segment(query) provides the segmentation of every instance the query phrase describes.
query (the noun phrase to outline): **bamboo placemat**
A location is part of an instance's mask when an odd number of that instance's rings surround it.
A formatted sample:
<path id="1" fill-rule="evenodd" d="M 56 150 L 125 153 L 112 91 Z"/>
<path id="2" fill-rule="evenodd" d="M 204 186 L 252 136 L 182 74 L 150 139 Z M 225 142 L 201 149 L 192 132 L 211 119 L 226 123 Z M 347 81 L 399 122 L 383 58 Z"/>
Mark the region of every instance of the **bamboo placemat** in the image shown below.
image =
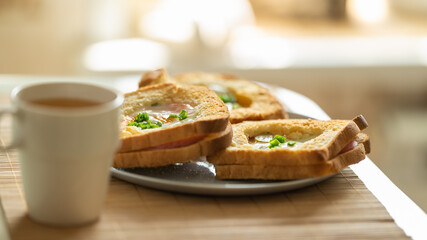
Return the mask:
<path id="1" fill-rule="evenodd" d="M 16 151 L 7 151 L 3 150 L 0 155 L 0 194 L 13 240 L 26 239 L 30 240 L 71 239 L 100 239 L 104 240 L 113 239 L 187 239 L 352 239 L 408 239 L 402 230 L 397 226 L 384 207 L 365 186 L 353 171 L 347 168 L 335 176 L 321 183 L 305 188 L 293 191 L 269 195 L 246 197 L 207 197 L 172 193 L 145 188 L 115 179 L 112 179 L 102 215 L 98 222 L 88 226 L 76 228 L 55 228 L 42 226 L 27 218 L 18 160 Z M 1 122 L 0 130 L 2 137 L 0 142 L 3 147 L 10 137 L 10 127 L 6 120 Z"/>

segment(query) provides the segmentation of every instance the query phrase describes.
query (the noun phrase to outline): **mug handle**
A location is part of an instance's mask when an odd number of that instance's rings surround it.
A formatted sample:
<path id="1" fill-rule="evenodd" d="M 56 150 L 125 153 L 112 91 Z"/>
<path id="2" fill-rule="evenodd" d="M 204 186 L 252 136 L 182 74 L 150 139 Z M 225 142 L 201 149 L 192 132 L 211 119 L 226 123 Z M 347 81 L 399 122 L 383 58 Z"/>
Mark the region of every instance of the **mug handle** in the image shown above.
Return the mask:
<path id="1" fill-rule="evenodd" d="M 7 114 L 12 115 L 12 117 L 16 117 L 16 109 L 9 107 L 11 108 L 5 108 L 0 110 L 0 123 L 1 121 L 3 116 Z M 4 148 L 7 150 L 15 148 L 20 144 L 20 141 L 17 139 L 13 139 L 11 143 L 9 145 L 5 145 Z"/>

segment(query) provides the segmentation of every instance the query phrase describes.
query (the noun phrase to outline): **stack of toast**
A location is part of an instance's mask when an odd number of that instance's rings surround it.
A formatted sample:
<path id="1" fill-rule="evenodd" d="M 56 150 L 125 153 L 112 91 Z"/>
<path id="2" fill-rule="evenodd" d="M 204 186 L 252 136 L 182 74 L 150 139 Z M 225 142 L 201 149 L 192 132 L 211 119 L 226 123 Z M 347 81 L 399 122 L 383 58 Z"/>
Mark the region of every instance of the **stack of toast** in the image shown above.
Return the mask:
<path id="1" fill-rule="evenodd" d="M 113 166 L 120 168 L 147 167 L 155 167 L 184 162 L 203 156 L 211 155 L 227 147 L 231 143 L 232 133 L 228 109 L 215 93 L 204 87 L 196 86 L 180 86 L 170 83 L 164 83 L 140 88 L 136 91 L 125 94 L 125 100 L 121 110 L 121 131 L 122 145 L 116 154 Z"/>
<path id="2" fill-rule="evenodd" d="M 266 89 L 250 81 L 226 74 L 196 73 L 183 73 L 170 78 L 163 68 L 145 73 L 139 83 L 139 88 L 135 91 L 126 94 L 122 112 L 122 123 L 121 127 L 122 147 L 116 154 L 114 161 L 114 168 L 156 167 L 185 162 L 204 156 L 215 166 L 216 177 L 220 179 L 262 179 L 269 180 L 294 179 L 325 176 L 338 172 L 345 167 L 363 160 L 366 154 L 370 152 L 369 137 L 360 131 L 367 127 L 367 122 L 361 115 L 351 120 L 332 120 L 326 121 L 302 119 L 288 119 L 288 114 L 276 98 Z"/>
<path id="3" fill-rule="evenodd" d="M 352 120 L 332 120 L 328 121 L 299 119 L 272 120 L 260 121 L 249 121 L 233 125 L 233 138 L 232 145 L 225 150 L 208 157 L 208 161 L 215 165 L 217 179 L 295 179 L 324 176 L 336 173 L 345 167 L 363 160 L 366 153 L 370 152 L 369 138 L 366 134 L 359 132 L 367 127 L 366 121 L 361 115 Z"/>

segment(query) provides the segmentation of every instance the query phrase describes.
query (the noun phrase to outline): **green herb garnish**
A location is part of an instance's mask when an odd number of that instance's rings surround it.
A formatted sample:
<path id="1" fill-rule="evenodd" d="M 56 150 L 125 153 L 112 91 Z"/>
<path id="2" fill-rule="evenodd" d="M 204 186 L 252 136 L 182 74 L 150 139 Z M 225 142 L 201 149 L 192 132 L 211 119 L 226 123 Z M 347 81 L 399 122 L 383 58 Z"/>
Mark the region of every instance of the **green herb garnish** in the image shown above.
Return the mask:
<path id="1" fill-rule="evenodd" d="M 134 126 L 138 127 L 142 129 L 149 129 L 161 127 L 163 125 L 162 122 L 158 121 L 154 123 L 151 123 L 151 121 L 149 119 L 148 113 L 146 112 L 142 112 L 144 113 L 138 113 L 134 120 L 134 121 L 128 123 L 128 126 Z"/>
<path id="2" fill-rule="evenodd" d="M 271 149 L 275 147 L 277 147 L 281 144 L 279 140 L 275 139 L 272 139 L 270 142 L 270 146 L 269 144 L 268 148 Z"/>
<path id="3" fill-rule="evenodd" d="M 149 119 L 148 113 L 146 112 L 142 112 L 144 113 L 138 113 L 134 120 L 134 122 L 141 122 L 148 121 Z"/>
<path id="4" fill-rule="evenodd" d="M 184 110 L 181 110 L 178 116 L 179 120 L 183 120 L 187 118 L 187 111 L 183 109 Z"/>
<path id="5" fill-rule="evenodd" d="M 221 100 L 225 103 L 234 103 L 236 102 L 236 98 L 231 94 L 227 93 L 217 93 L 217 94 Z"/>
<path id="6" fill-rule="evenodd" d="M 286 139 L 286 137 L 279 135 L 275 135 L 270 141 L 270 145 L 267 147 L 271 149 L 279 146 L 283 143 L 285 143 Z"/>
<path id="7" fill-rule="evenodd" d="M 286 141 L 286 137 L 279 135 L 275 135 L 273 139 L 277 139 L 280 143 L 284 143 Z"/>
<path id="8" fill-rule="evenodd" d="M 135 122 L 130 122 L 129 121 L 128 126 L 135 126 L 139 127 L 139 123 Z"/>
<path id="9" fill-rule="evenodd" d="M 128 126 L 134 126 L 138 127 L 142 129 L 147 129 L 158 128 L 163 126 L 163 123 L 160 121 L 154 121 L 153 123 L 149 120 L 149 116 L 147 112 L 142 112 L 144 113 L 138 113 L 135 118 L 134 121 L 128 123 Z M 170 114 L 168 118 L 178 118 L 179 120 L 183 120 L 187 118 L 187 111 L 185 110 L 181 110 L 179 114 Z"/>
<path id="10" fill-rule="evenodd" d="M 288 144 L 286 145 L 291 146 L 293 146 L 297 143 L 294 141 L 290 141 L 286 143 Z"/>

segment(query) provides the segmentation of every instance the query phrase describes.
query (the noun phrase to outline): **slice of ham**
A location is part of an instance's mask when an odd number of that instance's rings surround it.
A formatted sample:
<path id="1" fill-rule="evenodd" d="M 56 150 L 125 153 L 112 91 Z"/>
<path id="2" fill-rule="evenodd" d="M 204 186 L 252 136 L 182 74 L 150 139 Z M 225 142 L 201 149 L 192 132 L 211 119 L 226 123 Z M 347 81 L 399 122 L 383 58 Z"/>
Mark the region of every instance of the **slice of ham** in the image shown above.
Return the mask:
<path id="1" fill-rule="evenodd" d="M 347 152 L 355 148 L 358 144 L 357 142 L 353 140 L 354 141 L 352 141 L 343 148 L 339 153 L 340 154 Z"/>

